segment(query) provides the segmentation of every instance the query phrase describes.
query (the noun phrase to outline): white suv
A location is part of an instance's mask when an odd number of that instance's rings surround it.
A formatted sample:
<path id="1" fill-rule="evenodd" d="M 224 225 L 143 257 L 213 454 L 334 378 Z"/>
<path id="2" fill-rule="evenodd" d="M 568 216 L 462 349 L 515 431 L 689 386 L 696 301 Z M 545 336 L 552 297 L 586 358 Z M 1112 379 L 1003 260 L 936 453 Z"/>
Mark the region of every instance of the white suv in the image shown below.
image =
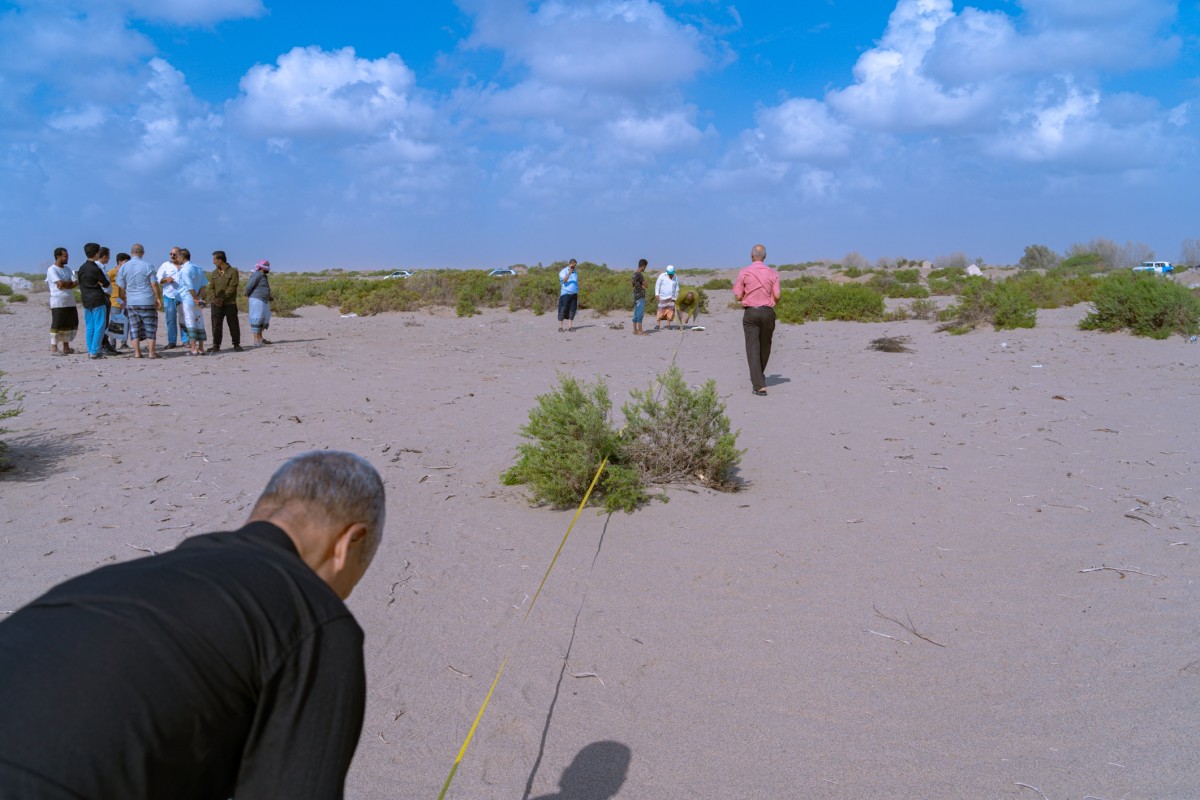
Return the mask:
<path id="1" fill-rule="evenodd" d="M 1145 261 L 1133 268 L 1133 272 L 1150 272 L 1158 274 L 1173 274 L 1174 268 L 1170 262 L 1163 261 Z"/>

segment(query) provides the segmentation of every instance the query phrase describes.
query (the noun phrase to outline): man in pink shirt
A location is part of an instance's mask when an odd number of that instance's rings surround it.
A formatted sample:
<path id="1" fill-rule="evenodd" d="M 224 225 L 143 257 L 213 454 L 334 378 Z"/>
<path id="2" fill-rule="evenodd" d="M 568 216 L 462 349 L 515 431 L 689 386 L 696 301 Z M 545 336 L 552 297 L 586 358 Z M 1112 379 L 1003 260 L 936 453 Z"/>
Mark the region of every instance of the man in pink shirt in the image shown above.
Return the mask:
<path id="1" fill-rule="evenodd" d="M 778 273 L 773 269 L 765 265 L 766 251 L 764 245 L 756 244 L 751 251 L 752 264 L 740 270 L 733 287 L 733 295 L 744 306 L 743 323 L 746 351 L 753 393 L 764 397 L 767 393 L 764 373 L 769 359 L 776 316 L 773 308 L 780 297 L 780 283 Z"/>

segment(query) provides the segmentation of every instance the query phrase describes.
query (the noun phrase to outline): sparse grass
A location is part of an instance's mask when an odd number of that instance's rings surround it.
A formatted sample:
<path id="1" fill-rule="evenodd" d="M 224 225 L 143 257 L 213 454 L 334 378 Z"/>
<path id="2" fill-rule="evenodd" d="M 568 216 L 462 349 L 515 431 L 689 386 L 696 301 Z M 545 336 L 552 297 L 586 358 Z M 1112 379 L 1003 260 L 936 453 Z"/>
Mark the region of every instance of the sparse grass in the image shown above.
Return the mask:
<path id="1" fill-rule="evenodd" d="M 938 311 L 938 307 L 936 302 L 926 298 L 915 299 L 910 305 L 909 310 L 912 317 L 919 320 L 929 320 L 934 318 Z"/>

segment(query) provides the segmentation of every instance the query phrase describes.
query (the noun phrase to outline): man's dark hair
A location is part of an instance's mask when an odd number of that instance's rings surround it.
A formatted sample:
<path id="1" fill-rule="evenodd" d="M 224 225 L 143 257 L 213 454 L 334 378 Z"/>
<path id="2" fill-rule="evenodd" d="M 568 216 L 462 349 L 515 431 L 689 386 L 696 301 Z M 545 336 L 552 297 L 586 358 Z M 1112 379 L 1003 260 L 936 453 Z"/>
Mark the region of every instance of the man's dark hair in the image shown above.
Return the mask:
<path id="1" fill-rule="evenodd" d="M 93 242 L 89 242 L 84 245 L 83 249 L 85 257 L 89 259 L 95 258 L 98 254 L 101 248 L 100 244 Z"/>
<path id="2" fill-rule="evenodd" d="M 123 263 L 131 260 L 131 256 L 126 253 L 122 252 L 117 254 L 116 259 L 116 263 L 119 265 Z"/>
<path id="3" fill-rule="evenodd" d="M 639 267 L 643 267 L 648 266 L 648 260 L 643 258 L 639 260 L 638 265 Z"/>
<path id="4" fill-rule="evenodd" d="M 222 250 L 216 250 L 211 254 L 222 262 L 227 262 L 226 253 Z"/>
<path id="5" fill-rule="evenodd" d="M 110 249 L 105 246 L 101 246 L 97 253 L 97 258 L 101 258 L 111 255 Z"/>
<path id="6" fill-rule="evenodd" d="M 67 251 L 65 247 L 56 247 L 54 251 L 54 255 L 55 259 L 56 259 L 63 255 L 67 254 Z"/>
<path id="7" fill-rule="evenodd" d="M 179 247 L 179 256 L 185 261 L 190 261 L 190 252 L 187 248 Z"/>

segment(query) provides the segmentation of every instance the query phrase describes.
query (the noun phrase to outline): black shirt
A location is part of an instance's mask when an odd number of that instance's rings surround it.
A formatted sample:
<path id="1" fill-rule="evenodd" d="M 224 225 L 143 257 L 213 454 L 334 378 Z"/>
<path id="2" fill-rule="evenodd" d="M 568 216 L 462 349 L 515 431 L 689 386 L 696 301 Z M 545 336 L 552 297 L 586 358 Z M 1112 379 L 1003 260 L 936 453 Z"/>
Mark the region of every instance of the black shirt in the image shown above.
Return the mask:
<path id="1" fill-rule="evenodd" d="M 265 798 L 339 798 L 361 729 L 365 696 L 361 630 L 338 596 L 299 557 L 288 535 L 272 524 L 257 521 L 235 531 L 192 537 L 170 553 L 109 566 L 67 581 L 0 622 L 0 798 Z"/>
<path id="2" fill-rule="evenodd" d="M 632 276 L 633 297 L 634 301 L 645 299 L 646 282 L 643 272 L 636 270 Z"/>
<path id="3" fill-rule="evenodd" d="M 94 309 L 108 304 L 110 300 L 108 295 L 104 292 L 104 288 L 109 286 L 110 282 L 103 270 L 96 262 L 88 260 L 76 270 L 82 305 L 87 309 Z"/>

